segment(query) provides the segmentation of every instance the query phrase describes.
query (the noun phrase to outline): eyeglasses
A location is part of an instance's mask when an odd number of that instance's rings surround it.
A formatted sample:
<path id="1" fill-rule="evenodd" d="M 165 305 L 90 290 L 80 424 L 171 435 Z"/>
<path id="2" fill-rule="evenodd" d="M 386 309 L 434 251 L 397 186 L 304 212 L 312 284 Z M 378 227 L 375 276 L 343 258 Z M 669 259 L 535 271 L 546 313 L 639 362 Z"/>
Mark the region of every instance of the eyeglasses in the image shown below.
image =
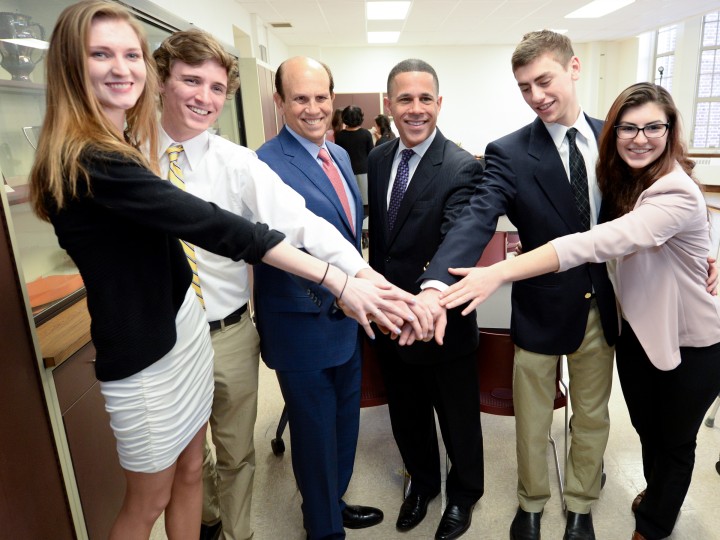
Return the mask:
<path id="1" fill-rule="evenodd" d="M 650 139 L 663 137 L 669 128 L 670 124 L 668 123 L 658 123 L 644 126 L 645 127 L 640 128 L 636 126 L 626 125 L 618 125 L 614 126 L 615 132 L 618 139 L 634 139 L 641 132 L 643 132 L 644 136 Z"/>

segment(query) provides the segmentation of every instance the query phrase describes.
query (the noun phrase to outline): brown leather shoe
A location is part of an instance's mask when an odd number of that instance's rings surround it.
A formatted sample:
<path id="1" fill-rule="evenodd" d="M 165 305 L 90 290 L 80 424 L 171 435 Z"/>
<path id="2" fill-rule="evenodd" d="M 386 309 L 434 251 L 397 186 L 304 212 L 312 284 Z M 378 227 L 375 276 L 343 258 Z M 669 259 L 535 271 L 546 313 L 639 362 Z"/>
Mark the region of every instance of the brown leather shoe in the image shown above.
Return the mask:
<path id="1" fill-rule="evenodd" d="M 638 532 L 636 531 L 634 531 L 631 540 L 646 540 L 646 538 Z"/>
<path id="2" fill-rule="evenodd" d="M 634 514 L 644 497 L 646 493 L 646 490 L 643 490 L 636 496 L 631 505 L 631 509 Z"/>

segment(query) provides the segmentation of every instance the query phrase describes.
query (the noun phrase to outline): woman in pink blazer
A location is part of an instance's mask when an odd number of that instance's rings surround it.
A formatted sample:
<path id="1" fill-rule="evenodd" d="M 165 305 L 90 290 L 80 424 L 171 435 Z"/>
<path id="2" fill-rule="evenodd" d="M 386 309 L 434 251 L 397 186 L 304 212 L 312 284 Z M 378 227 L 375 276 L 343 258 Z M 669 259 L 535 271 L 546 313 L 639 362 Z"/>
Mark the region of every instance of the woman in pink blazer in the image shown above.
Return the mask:
<path id="1" fill-rule="evenodd" d="M 691 480 L 698 428 L 706 411 L 720 389 L 720 308 L 713 276 L 708 280 L 707 269 L 710 241 L 707 210 L 701 190 L 692 175 L 693 164 L 682 141 L 679 114 L 668 91 L 651 83 L 638 83 L 624 90 L 610 108 L 600 139 L 597 179 L 604 198 L 600 218 L 605 222 L 586 232 L 562 237 L 528 253 L 487 268 L 449 270 L 464 278 L 445 292 L 443 302 L 449 309 L 470 301 L 464 313 L 469 313 L 503 283 L 551 272 L 563 271 L 587 262 L 607 262 L 622 318 L 621 331 L 616 347 L 618 373 L 631 420 L 641 440 L 644 474 L 648 486 L 633 503 L 637 525 L 632 540 L 656 540 L 670 536 Z M 711 283 L 710 295 L 706 283 Z"/>

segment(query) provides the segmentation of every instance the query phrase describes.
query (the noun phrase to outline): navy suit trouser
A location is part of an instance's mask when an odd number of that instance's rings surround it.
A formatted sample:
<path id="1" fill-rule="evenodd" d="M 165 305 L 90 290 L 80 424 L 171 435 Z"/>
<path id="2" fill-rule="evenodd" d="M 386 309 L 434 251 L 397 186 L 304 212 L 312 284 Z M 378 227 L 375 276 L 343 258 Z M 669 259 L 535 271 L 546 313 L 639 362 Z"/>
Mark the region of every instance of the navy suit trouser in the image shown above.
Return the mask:
<path id="1" fill-rule="evenodd" d="M 287 409 L 290 432 L 290 442 L 293 471 L 303 501 L 302 506 L 304 525 L 310 540 L 336 540 L 345 538 L 342 515 L 345 504 L 342 498 L 348 487 L 353 470 L 359 427 L 361 367 L 360 340 L 354 353 L 347 362 L 335 367 L 309 371 L 290 371 L 280 370 L 276 372 Z"/>

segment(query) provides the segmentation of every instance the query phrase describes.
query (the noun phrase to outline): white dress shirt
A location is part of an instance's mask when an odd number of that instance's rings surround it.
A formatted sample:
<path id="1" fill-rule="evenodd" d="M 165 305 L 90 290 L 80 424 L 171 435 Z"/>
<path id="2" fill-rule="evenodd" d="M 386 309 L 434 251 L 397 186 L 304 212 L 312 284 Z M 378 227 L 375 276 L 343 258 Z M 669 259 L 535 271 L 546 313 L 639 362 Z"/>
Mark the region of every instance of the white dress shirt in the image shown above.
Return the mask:
<path id="1" fill-rule="evenodd" d="M 369 266 L 355 248 L 330 223 L 306 209 L 304 198 L 287 185 L 252 151 L 206 131 L 188 141 L 174 141 L 161 129 L 159 145 L 161 176 L 166 178 L 169 165 L 166 149 L 172 144 L 179 142 L 185 150 L 178 158 L 188 192 L 254 222 L 262 222 L 285 234 L 288 242 L 296 247 L 303 248 L 316 257 L 329 262 L 352 276 Z M 196 247 L 198 270 L 208 321 L 221 320 L 247 303 L 250 297 L 247 265 L 242 261 L 237 262 Z"/>

